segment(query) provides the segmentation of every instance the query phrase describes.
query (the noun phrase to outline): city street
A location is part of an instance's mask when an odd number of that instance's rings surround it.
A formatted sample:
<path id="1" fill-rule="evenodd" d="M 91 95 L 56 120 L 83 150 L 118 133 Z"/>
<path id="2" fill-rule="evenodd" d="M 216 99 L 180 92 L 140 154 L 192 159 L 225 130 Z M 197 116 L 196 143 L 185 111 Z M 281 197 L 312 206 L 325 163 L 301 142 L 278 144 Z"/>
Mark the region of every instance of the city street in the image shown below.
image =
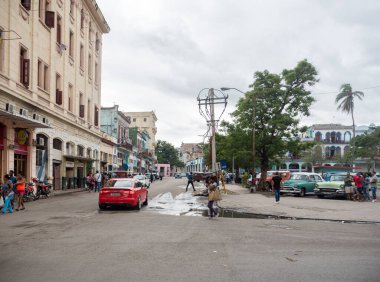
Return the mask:
<path id="1" fill-rule="evenodd" d="M 167 192 L 171 192 L 174 198 L 184 192 L 186 179 L 165 178 L 161 181 L 155 181 L 149 190 L 150 203 L 140 211 L 119 208 L 98 212 L 97 193 L 79 192 L 57 196 L 28 203 L 26 210 L 0 216 L 0 281 L 226 281 L 378 281 L 380 268 L 380 226 L 376 224 L 344 224 L 326 221 L 223 218 L 210 220 L 200 214 L 189 216 L 179 216 L 163 214 L 156 209 L 151 208 L 152 199 Z M 198 204 L 201 205 L 205 201 L 204 197 Z"/>

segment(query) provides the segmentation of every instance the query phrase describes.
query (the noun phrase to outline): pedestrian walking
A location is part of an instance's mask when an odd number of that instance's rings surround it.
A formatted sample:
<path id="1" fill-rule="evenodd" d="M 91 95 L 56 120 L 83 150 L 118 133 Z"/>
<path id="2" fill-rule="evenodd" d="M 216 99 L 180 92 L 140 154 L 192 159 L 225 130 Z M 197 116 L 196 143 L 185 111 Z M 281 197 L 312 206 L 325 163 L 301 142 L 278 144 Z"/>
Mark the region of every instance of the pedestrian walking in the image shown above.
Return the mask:
<path id="1" fill-rule="evenodd" d="M 370 186 L 372 194 L 372 202 L 376 202 L 377 200 L 376 192 L 377 190 L 377 179 L 376 172 L 374 172 L 373 171 L 372 176 L 370 180 Z"/>
<path id="2" fill-rule="evenodd" d="M 99 174 L 99 172 L 97 169 L 95 176 L 95 192 L 99 192 L 101 187 L 102 176 L 100 172 Z"/>
<path id="3" fill-rule="evenodd" d="M 24 196 L 25 192 L 25 188 L 26 182 L 25 184 L 25 179 L 20 173 L 17 177 L 16 187 L 17 199 L 17 208 L 14 210 L 19 211 L 21 206 L 21 210 L 23 210 L 25 209 L 23 196 Z"/>
<path id="4" fill-rule="evenodd" d="M 17 177 L 14 175 L 14 171 L 12 170 L 9 171 L 9 176 L 12 183 L 13 184 L 12 187 L 14 194 L 11 200 L 12 209 L 13 207 L 14 209 L 14 204 L 16 193 L 16 187 L 15 185 L 17 181 Z"/>
<path id="5" fill-rule="evenodd" d="M 210 181 L 208 184 L 208 199 L 209 217 L 210 219 L 215 217 L 218 215 L 218 211 L 214 208 L 214 202 L 217 201 L 221 200 L 220 192 L 217 188 L 217 187 L 213 181 L 214 180 L 210 180 Z"/>
<path id="6" fill-rule="evenodd" d="M 191 183 L 194 192 L 195 191 L 196 191 L 194 187 L 193 180 L 193 175 L 191 171 L 187 176 L 188 180 L 188 182 L 186 188 L 186 193 L 188 189 L 188 187 Z"/>
<path id="7" fill-rule="evenodd" d="M 13 211 L 11 203 L 11 199 L 12 200 L 14 195 L 13 188 L 13 184 L 11 180 L 10 181 L 10 177 L 7 173 L 4 177 L 3 192 L 4 198 L 5 196 L 4 205 L 2 211 L 3 214 L 7 212 L 8 208 L 9 209 L 9 213 L 12 213 Z"/>
<path id="8" fill-rule="evenodd" d="M 86 182 L 89 192 L 93 191 L 94 189 L 95 183 L 95 179 L 92 172 L 89 172 L 86 178 Z"/>
<path id="9" fill-rule="evenodd" d="M 357 190 L 357 194 L 354 198 L 359 201 L 362 201 L 363 199 L 363 181 L 364 179 L 362 173 L 361 174 L 360 172 L 356 174 L 353 179 L 354 182 Z"/>
<path id="10" fill-rule="evenodd" d="M 278 204 L 280 203 L 280 190 L 283 184 L 282 179 L 278 172 L 273 173 L 275 174 L 272 178 L 272 185 L 275 195 L 275 203 Z"/>
<path id="11" fill-rule="evenodd" d="M 346 177 L 344 180 L 344 183 L 345 193 L 348 200 L 352 200 L 354 199 L 353 197 L 354 193 L 353 180 L 349 172 L 347 172 Z"/>

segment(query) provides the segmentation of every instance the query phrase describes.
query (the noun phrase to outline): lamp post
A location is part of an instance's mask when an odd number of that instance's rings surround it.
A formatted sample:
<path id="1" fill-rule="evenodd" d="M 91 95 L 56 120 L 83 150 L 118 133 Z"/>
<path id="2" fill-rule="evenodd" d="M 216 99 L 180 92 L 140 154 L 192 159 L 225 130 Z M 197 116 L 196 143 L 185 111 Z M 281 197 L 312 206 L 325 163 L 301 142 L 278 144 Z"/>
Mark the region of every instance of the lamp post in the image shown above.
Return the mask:
<path id="1" fill-rule="evenodd" d="M 256 174 L 256 142 L 255 133 L 256 129 L 255 125 L 256 121 L 256 97 L 253 92 L 252 94 L 253 94 L 252 100 L 253 106 L 253 115 L 252 119 L 253 125 L 252 131 L 253 129 L 252 138 L 252 151 L 253 169 L 253 173 Z M 246 93 L 236 88 L 228 87 L 221 87 L 221 89 L 222 91 L 235 90 L 243 94 L 245 94 Z M 255 177 L 255 175 L 252 176 Z"/>

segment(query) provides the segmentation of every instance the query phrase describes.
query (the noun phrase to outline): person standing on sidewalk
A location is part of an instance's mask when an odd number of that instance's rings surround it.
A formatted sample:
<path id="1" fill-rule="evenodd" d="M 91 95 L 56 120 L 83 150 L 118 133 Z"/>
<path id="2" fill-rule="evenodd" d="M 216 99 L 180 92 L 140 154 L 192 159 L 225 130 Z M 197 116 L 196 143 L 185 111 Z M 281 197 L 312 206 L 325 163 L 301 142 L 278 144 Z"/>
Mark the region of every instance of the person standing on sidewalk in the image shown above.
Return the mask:
<path id="1" fill-rule="evenodd" d="M 376 172 L 374 172 L 373 171 L 372 176 L 370 180 L 370 186 L 372 193 L 372 202 L 376 202 L 376 198 L 377 184 L 377 179 Z"/>
<path id="2" fill-rule="evenodd" d="M 25 193 L 25 188 L 26 182 L 25 184 L 25 179 L 20 173 L 17 177 L 16 187 L 17 195 L 17 208 L 14 210 L 19 211 L 21 206 L 21 210 L 23 210 L 25 209 L 24 202 L 23 198 Z"/>
<path id="3" fill-rule="evenodd" d="M 188 182 L 186 188 L 186 192 L 187 192 L 189 184 L 190 184 L 192 185 L 193 191 L 196 191 L 194 187 L 193 181 L 193 177 L 192 172 L 190 172 L 187 177 L 188 178 Z"/>
<path id="4" fill-rule="evenodd" d="M 353 180 L 349 172 L 347 172 L 346 177 L 344 180 L 345 193 L 347 197 L 348 200 L 354 200 L 353 196 L 354 194 L 354 190 L 353 183 L 352 185 Z"/>
<path id="5" fill-rule="evenodd" d="M 14 195 L 13 188 L 13 184 L 11 180 L 10 181 L 10 177 L 7 173 L 4 177 L 3 191 L 4 201 L 4 205 L 2 209 L 2 213 L 4 214 L 9 208 L 9 213 L 12 213 L 13 211 L 11 203 L 11 199 L 12 200 Z"/>
<path id="6" fill-rule="evenodd" d="M 279 204 L 280 200 L 280 190 L 283 184 L 282 181 L 282 179 L 278 172 L 275 172 L 275 174 L 272 178 L 272 186 L 275 194 L 275 198 L 276 204 Z"/>
<path id="7" fill-rule="evenodd" d="M 98 170 L 97 170 L 95 175 L 95 179 L 96 183 L 95 184 L 95 192 L 99 192 L 101 187 L 102 176 L 101 173 L 100 174 Z"/>
<path id="8" fill-rule="evenodd" d="M 363 183 L 364 179 L 362 173 L 358 172 L 356 176 L 354 176 L 353 180 L 355 184 L 357 191 L 357 200 L 359 201 L 363 201 L 364 198 L 363 193 Z"/>

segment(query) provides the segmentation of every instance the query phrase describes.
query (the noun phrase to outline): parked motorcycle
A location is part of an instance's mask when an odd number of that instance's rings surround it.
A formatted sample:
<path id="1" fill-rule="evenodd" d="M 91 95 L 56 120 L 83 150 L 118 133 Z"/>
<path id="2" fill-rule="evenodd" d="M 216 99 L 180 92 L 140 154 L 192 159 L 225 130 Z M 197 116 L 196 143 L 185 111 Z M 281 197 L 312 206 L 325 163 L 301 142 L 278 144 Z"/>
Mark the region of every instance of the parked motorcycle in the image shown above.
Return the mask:
<path id="1" fill-rule="evenodd" d="M 25 193 L 23 197 L 23 198 L 25 202 L 31 201 L 35 201 L 36 199 L 36 195 L 34 187 L 34 183 L 33 182 L 29 182 L 26 187 L 25 189 Z"/>
<path id="2" fill-rule="evenodd" d="M 37 178 L 33 178 L 33 182 L 34 182 L 37 188 L 36 195 L 35 194 L 36 199 L 38 199 L 42 196 L 45 196 L 45 198 L 48 198 L 51 191 L 51 186 L 50 184 L 46 184 L 41 181 L 40 182 Z"/>

